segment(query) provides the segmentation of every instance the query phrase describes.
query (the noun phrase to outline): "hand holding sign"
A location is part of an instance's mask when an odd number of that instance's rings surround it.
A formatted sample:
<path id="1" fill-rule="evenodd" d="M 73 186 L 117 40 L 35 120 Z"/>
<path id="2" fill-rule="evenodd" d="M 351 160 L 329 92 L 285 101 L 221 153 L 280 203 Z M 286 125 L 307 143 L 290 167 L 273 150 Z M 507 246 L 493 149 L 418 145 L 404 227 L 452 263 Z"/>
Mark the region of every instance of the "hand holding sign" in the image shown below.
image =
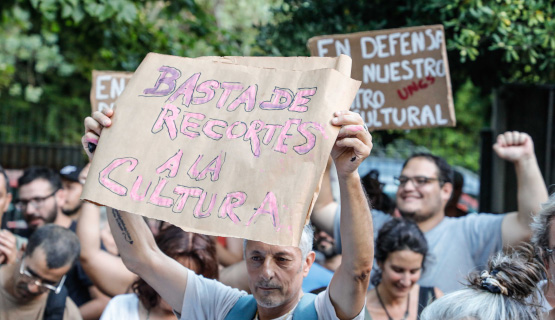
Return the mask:
<path id="1" fill-rule="evenodd" d="M 81 139 L 82 145 L 86 153 L 89 158 L 89 162 L 92 161 L 94 154 L 94 150 L 98 142 L 102 129 L 111 125 L 111 118 L 114 113 L 112 109 L 104 109 L 101 111 L 95 111 L 92 115 L 92 117 L 86 117 L 84 122 L 85 126 L 85 133 Z M 92 144 L 95 147 L 91 147 Z"/>
<path id="2" fill-rule="evenodd" d="M 334 114 L 331 124 L 335 125 L 342 126 L 331 153 L 335 163 L 337 172 L 340 177 L 350 174 L 356 171 L 361 162 L 369 155 L 372 148 L 372 138 L 364 124 L 360 115 L 350 111 L 339 111 Z"/>

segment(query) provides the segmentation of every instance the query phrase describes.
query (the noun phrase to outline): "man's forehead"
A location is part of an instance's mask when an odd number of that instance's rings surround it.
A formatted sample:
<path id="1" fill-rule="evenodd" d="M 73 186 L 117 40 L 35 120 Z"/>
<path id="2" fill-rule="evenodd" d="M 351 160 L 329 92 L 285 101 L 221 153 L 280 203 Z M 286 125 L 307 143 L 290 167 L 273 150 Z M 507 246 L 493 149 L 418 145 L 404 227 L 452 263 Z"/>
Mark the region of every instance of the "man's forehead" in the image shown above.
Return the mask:
<path id="1" fill-rule="evenodd" d="M 275 255 L 280 254 L 291 254 L 302 253 L 298 247 L 290 246 L 286 246 L 272 245 L 257 241 L 247 240 L 247 253 L 256 251 L 262 253 L 267 253 Z"/>
<path id="2" fill-rule="evenodd" d="M 20 193 L 25 192 L 32 192 L 30 191 L 39 192 L 51 192 L 53 188 L 49 181 L 45 179 L 39 178 L 19 187 Z"/>
<path id="3" fill-rule="evenodd" d="M 436 164 L 432 161 L 426 158 L 422 157 L 416 157 L 409 160 L 406 165 L 402 170 L 402 173 L 409 172 L 413 175 L 421 175 L 428 176 L 434 174 L 439 174 L 439 169 Z"/>

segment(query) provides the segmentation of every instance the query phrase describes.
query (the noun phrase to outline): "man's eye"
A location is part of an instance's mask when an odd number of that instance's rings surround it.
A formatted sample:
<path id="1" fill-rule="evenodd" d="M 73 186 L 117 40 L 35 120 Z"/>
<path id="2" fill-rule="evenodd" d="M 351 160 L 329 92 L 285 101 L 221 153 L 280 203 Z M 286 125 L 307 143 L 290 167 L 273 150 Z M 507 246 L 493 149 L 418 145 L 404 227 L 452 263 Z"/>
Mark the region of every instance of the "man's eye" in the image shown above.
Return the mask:
<path id="1" fill-rule="evenodd" d="M 423 184 L 427 183 L 427 180 L 429 180 L 425 177 L 416 177 L 414 178 L 417 184 Z"/>
<path id="2" fill-rule="evenodd" d="M 254 256 L 250 258 L 252 259 L 250 260 L 255 261 L 262 261 L 262 257 L 258 256 Z"/>
<path id="3" fill-rule="evenodd" d="M 284 262 L 289 260 L 288 259 L 281 257 L 280 257 L 276 259 L 280 262 Z"/>

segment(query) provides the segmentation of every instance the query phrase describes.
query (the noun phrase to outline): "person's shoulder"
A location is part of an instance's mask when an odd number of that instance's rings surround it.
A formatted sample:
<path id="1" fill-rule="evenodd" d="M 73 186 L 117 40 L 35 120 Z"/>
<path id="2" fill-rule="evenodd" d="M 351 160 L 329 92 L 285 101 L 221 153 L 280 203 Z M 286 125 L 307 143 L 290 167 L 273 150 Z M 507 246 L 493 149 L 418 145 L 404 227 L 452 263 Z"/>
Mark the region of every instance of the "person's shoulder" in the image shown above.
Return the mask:
<path id="1" fill-rule="evenodd" d="M 66 300 L 64 315 L 63 319 L 66 320 L 82 320 L 82 317 L 78 307 L 77 306 L 73 301 L 71 298 L 67 297 Z"/>

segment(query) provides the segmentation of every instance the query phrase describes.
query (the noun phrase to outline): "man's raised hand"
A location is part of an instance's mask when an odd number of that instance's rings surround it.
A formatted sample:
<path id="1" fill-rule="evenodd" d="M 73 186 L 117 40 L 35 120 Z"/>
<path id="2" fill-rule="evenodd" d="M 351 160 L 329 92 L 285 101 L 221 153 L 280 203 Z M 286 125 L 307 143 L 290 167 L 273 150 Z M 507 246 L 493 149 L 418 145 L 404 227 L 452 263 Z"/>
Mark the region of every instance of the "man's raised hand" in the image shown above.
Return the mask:
<path id="1" fill-rule="evenodd" d="M 526 133 L 515 131 L 509 131 L 498 136 L 497 141 L 493 146 L 494 150 L 500 158 L 514 163 L 523 160 L 532 159 L 535 155 L 533 142 L 530 136 Z"/>
<path id="2" fill-rule="evenodd" d="M 91 117 L 87 117 L 84 122 L 85 128 L 85 133 L 81 139 L 83 147 L 90 161 L 92 160 L 94 154 L 94 150 L 98 142 L 101 132 L 104 127 L 109 127 L 112 123 L 110 118 L 112 117 L 114 113 L 112 109 L 103 109 L 102 112 L 98 111 L 94 112 Z"/>

